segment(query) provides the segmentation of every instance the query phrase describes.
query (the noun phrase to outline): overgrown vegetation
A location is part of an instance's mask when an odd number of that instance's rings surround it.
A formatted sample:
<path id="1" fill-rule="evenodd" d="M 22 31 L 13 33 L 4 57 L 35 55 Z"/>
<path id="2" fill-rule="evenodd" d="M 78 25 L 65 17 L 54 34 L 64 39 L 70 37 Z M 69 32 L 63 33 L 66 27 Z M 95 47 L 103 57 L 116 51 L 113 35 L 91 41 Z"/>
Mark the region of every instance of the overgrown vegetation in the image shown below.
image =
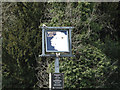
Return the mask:
<path id="1" fill-rule="evenodd" d="M 60 72 L 64 74 L 65 88 L 113 88 L 120 89 L 119 71 L 120 67 L 119 64 L 120 56 L 119 57 L 120 48 L 120 3 L 98 3 L 80 2 L 68 3 L 70 2 L 64 3 L 41 3 L 43 2 L 36 3 L 22 2 L 20 3 L 3 3 L 3 30 L 2 34 L 3 38 L 2 51 L 2 56 L 3 60 L 2 62 L 3 68 L 2 66 L 3 72 L 3 88 L 48 88 L 48 74 L 46 73 L 54 72 L 54 58 L 38 58 L 38 55 L 41 54 L 41 29 L 38 27 L 43 25 L 41 24 L 45 24 L 48 26 L 73 26 L 76 28 L 72 32 L 72 41 L 73 53 L 76 57 L 66 58 L 60 58 Z"/>

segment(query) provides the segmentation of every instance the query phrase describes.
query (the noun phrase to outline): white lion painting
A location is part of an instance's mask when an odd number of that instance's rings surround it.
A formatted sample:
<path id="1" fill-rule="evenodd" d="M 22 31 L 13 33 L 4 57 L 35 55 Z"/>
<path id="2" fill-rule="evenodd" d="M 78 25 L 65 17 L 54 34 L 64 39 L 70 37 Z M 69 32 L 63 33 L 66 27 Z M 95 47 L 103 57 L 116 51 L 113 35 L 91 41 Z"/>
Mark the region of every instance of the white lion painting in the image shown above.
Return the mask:
<path id="1" fill-rule="evenodd" d="M 62 32 L 56 32 L 56 34 L 51 40 L 51 45 L 58 51 L 67 51 L 65 52 L 69 51 L 68 44 L 68 40 L 67 35 L 66 35 Z"/>

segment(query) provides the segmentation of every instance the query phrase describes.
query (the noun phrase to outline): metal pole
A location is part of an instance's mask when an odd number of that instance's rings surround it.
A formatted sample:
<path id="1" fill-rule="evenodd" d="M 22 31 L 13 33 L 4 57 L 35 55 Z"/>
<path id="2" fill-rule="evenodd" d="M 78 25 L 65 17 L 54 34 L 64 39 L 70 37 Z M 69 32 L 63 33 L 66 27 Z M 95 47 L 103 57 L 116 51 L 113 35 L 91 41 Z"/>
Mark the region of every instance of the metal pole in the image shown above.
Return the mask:
<path id="1" fill-rule="evenodd" d="M 42 55 L 45 55 L 44 46 L 44 30 L 45 30 L 43 26 L 42 31 Z"/>
<path id="2" fill-rule="evenodd" d="M 55 62 L 55 73 L 59 73 L 59 57 L 56 57 Z"/>
<path id="3" fill-rule="evenodd" d="M 69 34 L 70 38 L 69 36 L 70 42 L 70 55 L 72 55 L 72 45 L 71 34 L 71 29 L 69 29 Z"/>

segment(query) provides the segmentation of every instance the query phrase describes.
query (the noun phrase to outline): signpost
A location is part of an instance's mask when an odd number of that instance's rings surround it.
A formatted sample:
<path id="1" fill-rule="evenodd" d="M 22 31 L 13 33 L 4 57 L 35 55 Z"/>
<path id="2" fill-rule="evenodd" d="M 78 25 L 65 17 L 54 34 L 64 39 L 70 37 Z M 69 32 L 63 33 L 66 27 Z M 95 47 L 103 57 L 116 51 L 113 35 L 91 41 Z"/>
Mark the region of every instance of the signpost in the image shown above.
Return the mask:
<path id="1" fill-rule="evenodd" d="M 64 87 L 64 74 L 59 72 L 59 57 L 70 57 L 74 56 L 72 54 L 72 50 L 71 35 L 71 30 L 74 28 L 72 27 L 42 27 L 42 55 L 38 55 L 41 57 L 53 57 L 57 58 L 55 60 L 55 73 L 50 73 L 49 76 L 49 88 L 52 89 L 63 89 Z M 47 54 L 49 53 L 55 53 L 53 54 Z M 60 53 L 65 53 L 63 54 L 62 54 Z M 64 54 L 66 53 L 68 54 Z"/>

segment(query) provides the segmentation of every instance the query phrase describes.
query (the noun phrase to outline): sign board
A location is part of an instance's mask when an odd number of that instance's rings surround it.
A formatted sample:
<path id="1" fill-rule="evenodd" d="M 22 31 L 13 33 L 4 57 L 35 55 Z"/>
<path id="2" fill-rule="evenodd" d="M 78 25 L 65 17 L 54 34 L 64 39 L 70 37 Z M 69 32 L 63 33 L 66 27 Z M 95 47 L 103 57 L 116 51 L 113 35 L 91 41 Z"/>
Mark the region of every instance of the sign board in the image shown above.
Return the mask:
<path id="1" fill-rule="evenodd" d="M 71 36 L 71 32 L 74 27 L 43 27 L 45 26 L 41 27 L 42 29 L 42 54 L 38 56 L 41 57 L 56 57 L 56 54 L 54 53 L 62 53 L 60 54 L 59 58 L 60 57 L 71 57 L 75 55 L 72 55 L 72 43 Z M 66 52 L 64 53 L 63 53 L 60 52 Z"/>
<path id="2" fill-rule="evenodd" d="M 46 42 L 46 52 L 69 52 L 69 41 L 68 34 L 68 30 L 46 30 L 45 36 L 46 40 L 45 38 Z"/>
<path id="3" fill-rule="evenodd" d="M 50 73 L 50 83 L 49 81 L 50 85 L 50 88 L 53 89 L 63 89 L 64 85 L 64 79 L 63 81 L 64 75 L 63 73 Z"/>

